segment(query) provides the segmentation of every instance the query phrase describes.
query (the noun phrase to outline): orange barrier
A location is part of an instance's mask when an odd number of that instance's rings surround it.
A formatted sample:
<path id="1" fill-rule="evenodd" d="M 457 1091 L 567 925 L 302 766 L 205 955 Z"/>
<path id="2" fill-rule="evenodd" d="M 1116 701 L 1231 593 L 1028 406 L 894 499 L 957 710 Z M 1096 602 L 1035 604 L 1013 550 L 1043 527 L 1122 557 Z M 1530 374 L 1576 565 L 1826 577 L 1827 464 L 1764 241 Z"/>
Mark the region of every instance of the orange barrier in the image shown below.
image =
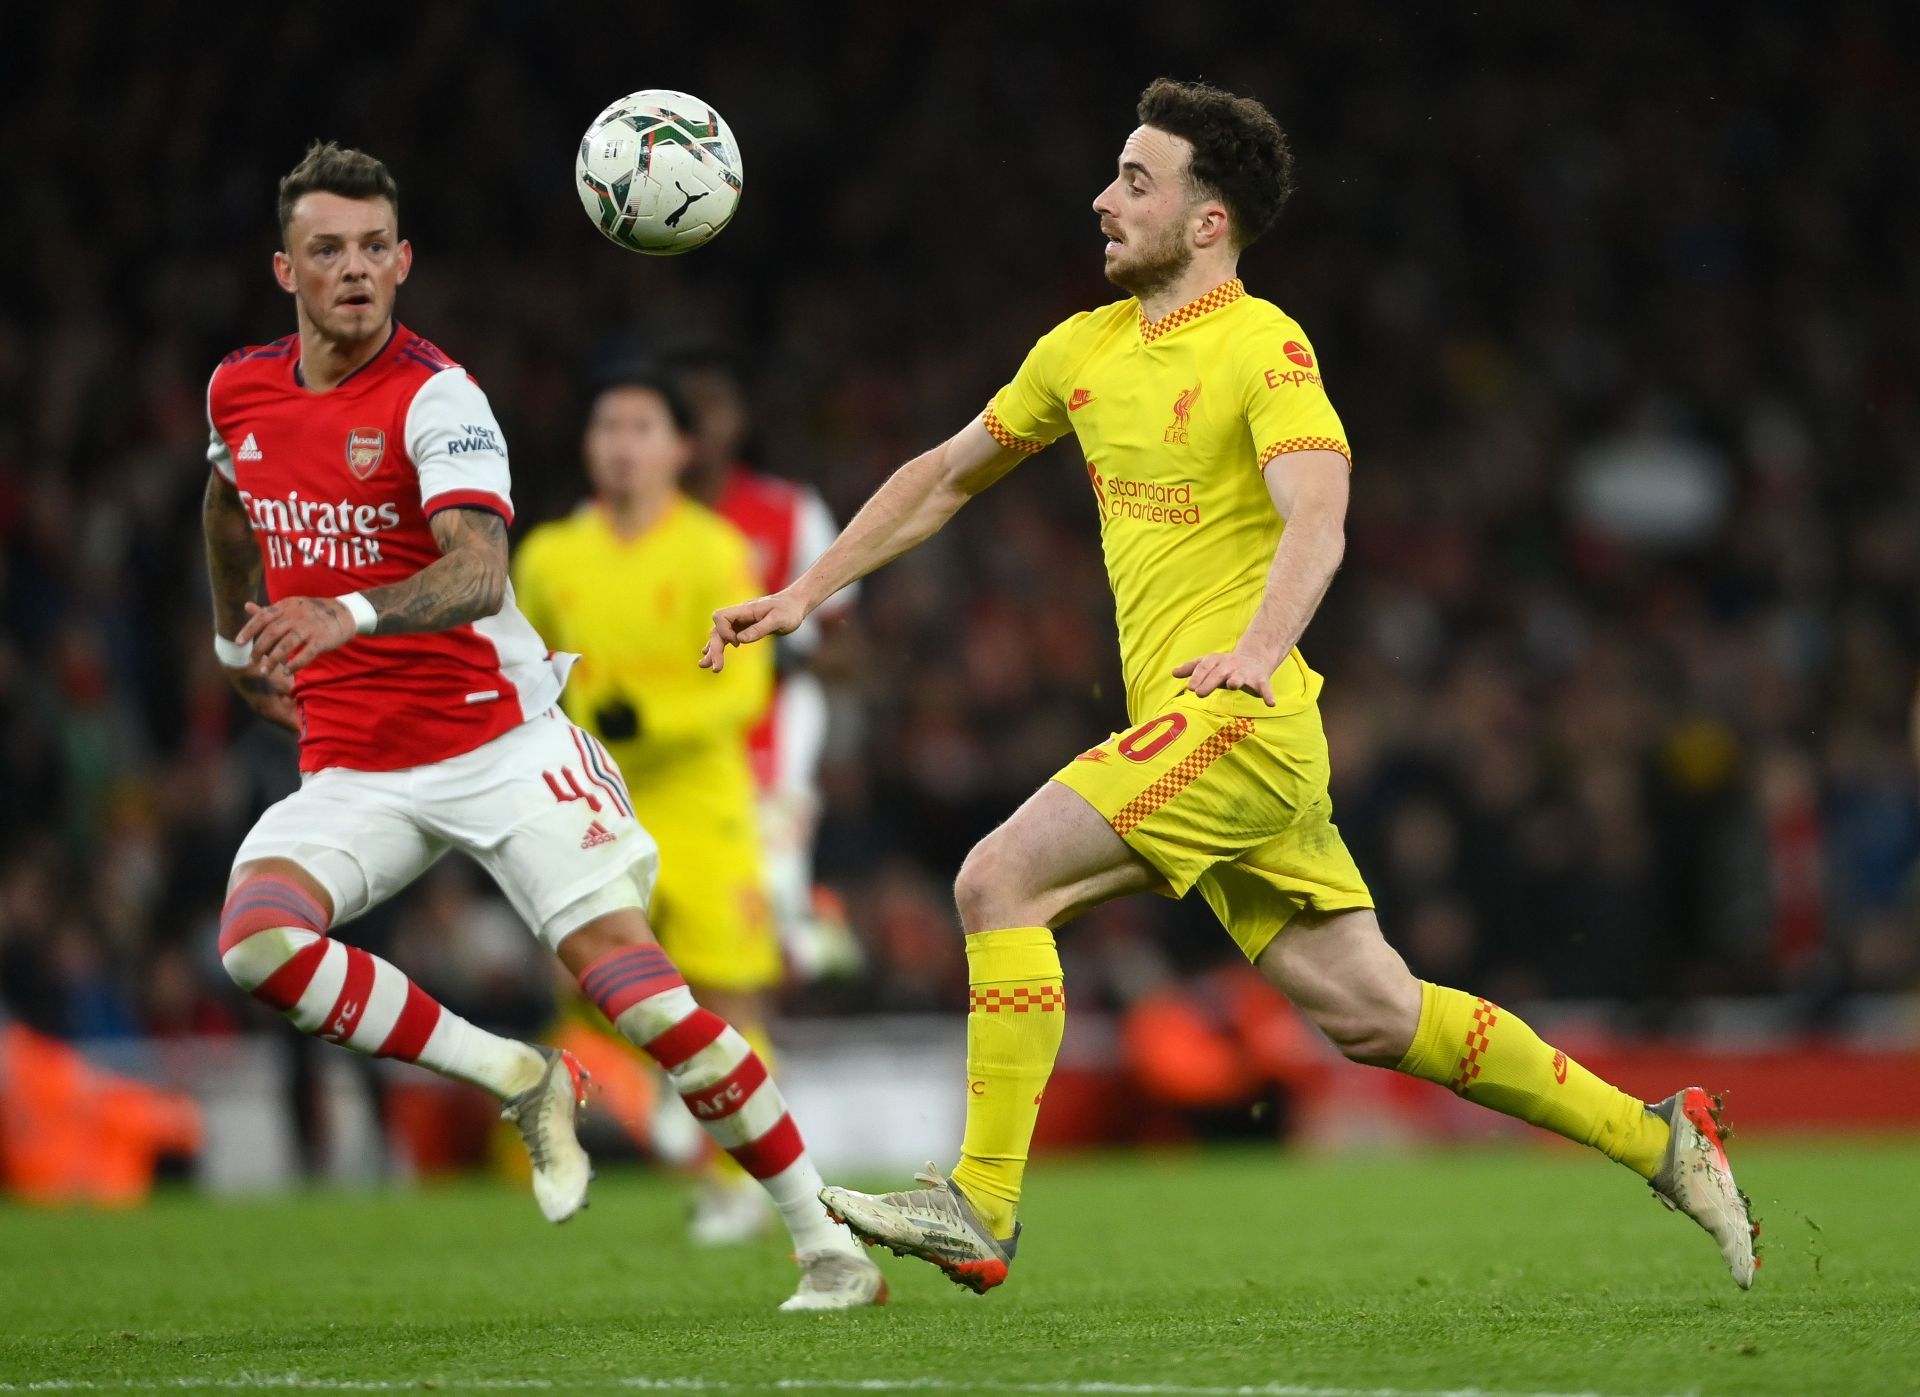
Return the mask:
<path id="1" fill-rule="evenodd" d="M 143 1201 L 150 1191 L 156 1164 L 161 1155 L 198 1153 L 202 1138 L 198 1107 L 185 1096 L 95 1070 L 67 1044 L 15 1024 L 0 1030 L 0 1191 L 31 1203 L 129 1206 Z"/>

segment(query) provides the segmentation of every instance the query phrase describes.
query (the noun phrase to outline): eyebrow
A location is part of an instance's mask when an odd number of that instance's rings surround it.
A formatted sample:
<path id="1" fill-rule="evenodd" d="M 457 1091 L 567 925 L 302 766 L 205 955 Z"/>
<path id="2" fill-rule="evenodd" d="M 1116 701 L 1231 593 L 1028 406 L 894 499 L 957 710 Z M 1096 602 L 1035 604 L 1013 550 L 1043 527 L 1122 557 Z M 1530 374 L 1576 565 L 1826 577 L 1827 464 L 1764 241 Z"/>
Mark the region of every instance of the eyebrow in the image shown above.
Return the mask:
<path id="1" fill-rule="evenodd" d="M 309 240 L 343 240 L 356 237 L 363 240 L 379 237 L 391 237 L 390 230 L 384 226 L 373 229 L 350 233 L 331 231 L 317 231 L 309 235 Z"/>
<path id="2" fill-rule="evenodd" d="M 1130 160 L 1122 160 L 1120 167 L 1122 173 L 1137 173 L 1150 181 L 1153 177 L 1151 173 L 1141 162 Z"/>

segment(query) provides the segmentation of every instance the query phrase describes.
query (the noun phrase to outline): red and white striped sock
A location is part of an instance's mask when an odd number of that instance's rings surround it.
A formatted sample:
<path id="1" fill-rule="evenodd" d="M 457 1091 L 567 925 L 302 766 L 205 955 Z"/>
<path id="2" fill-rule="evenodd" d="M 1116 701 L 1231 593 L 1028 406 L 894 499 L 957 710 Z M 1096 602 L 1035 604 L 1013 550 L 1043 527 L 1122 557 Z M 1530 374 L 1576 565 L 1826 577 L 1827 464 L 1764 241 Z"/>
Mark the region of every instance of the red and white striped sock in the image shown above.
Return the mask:
<path id="1" fill-rule="evenodd" d="M 827 1250 L 860 1251 L 849 1232 L 828 1218 L 817 1197 L 824 1181 L 811 1161 L 779 1089 L 745 1038 L 717 1015 L 699 1006 L 672 962 L 656 944 L 627 947 L 598 958 L 582 973 L 581 986 L 624 1037 L 656 1059 L 707 1134 L 763 1186 L 785 1221 L 799 1255 Z"/>
<path id="2" fill-rule="evenodd" d="M 482 1087 L 505 1100 L 537 1083 L 545 1062 L 530 1046 L 488 1033 L 445 1009 L 387 961 L 326 936 L 326 911 L 294 881 L 274 874 L 249 877 L 234 890 L 223 909 L 219 945 L 223 966 L 238 985 L 288 1018 L 298 1028 L 366 1055 L 397 1058 Z"/>

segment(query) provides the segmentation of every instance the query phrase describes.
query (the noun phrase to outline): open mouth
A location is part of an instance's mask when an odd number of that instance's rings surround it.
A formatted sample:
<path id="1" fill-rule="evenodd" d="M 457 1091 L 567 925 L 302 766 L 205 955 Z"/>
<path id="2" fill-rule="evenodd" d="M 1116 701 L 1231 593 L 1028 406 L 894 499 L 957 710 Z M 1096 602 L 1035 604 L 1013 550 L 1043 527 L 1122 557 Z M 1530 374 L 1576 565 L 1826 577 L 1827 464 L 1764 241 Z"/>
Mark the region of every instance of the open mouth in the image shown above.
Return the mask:
<path id="1" fill-rule="evenodd" d="M 360 308 L 372 306 L 373 302 L 371 297 L 363 293 L 356 293 L 342 298 L 338 303 L 343 306 Z"/>

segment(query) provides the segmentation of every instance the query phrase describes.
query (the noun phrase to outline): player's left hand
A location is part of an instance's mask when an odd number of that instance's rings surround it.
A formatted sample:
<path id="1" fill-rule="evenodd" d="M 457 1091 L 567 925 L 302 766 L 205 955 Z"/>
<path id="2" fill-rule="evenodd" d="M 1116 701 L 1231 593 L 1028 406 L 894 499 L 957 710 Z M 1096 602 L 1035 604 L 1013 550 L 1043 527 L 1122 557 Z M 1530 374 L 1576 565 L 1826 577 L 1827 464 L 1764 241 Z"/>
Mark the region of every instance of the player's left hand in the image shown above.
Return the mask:
<path id="1" fill-rule="evenodd" d="M 245 604 L 250 616 L 235 639 L 239 645 L 252 644 L 255 659 L 264 666 L 283 665 L 287 670 L 297 672 L 320 656 L 345 644 L 356 635 L 354 620 L 345 607 L 333 598 L 293 597 L 262 607 L 250 601 Z"/>
<path id="2" fill-rule="evenodd" d="M 1277 706 L 1270 679 L 1277 665 L 1236 651 L 1229 653 L 1210 653 L 1179 665 L 1172 672 L 1174 677 L 1188 680 L 1187 689 L 1198 697 L 1205 697 L 1220 689 L 1236 690 L 1260 697 L 1270 707 Z"/>

